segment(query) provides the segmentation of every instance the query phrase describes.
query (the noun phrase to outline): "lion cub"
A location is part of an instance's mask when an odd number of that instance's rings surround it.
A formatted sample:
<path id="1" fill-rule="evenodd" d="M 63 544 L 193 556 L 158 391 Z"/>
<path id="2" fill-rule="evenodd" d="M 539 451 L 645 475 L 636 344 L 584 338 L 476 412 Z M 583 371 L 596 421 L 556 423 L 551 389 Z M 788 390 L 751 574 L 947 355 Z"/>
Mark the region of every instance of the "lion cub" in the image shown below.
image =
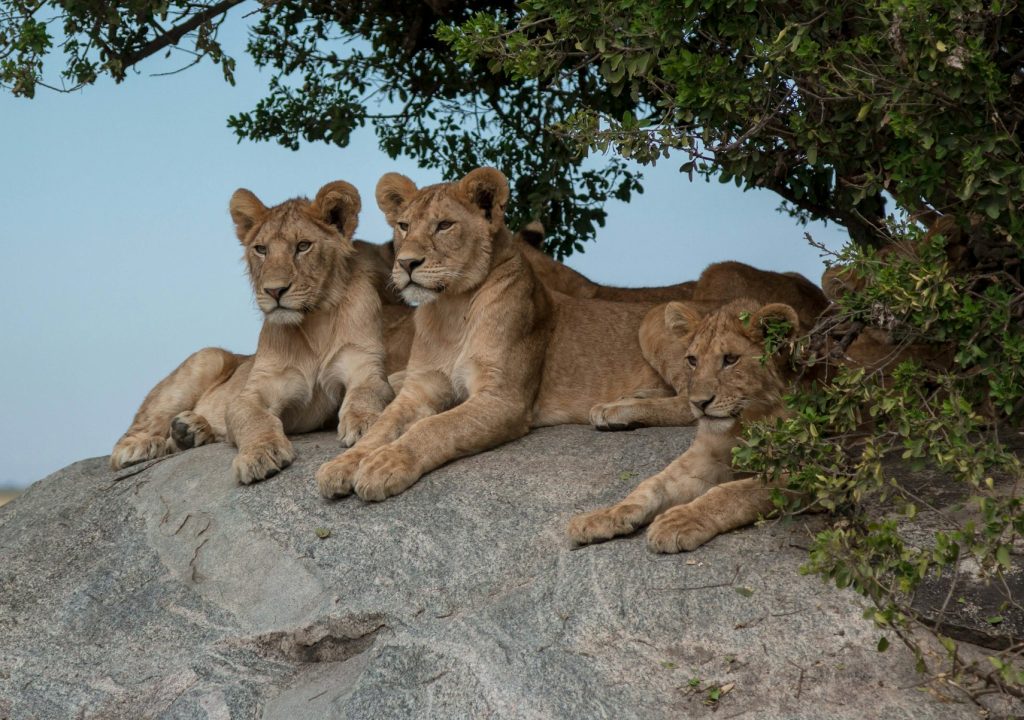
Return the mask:
<path id="1" fill-rule="evenodd" d="M 394 395 L 386 379 L 381 301 L 378 289 L 382 284 L 379 251 L 372 245 L 352 241 L 361 205 L 357 189 L 341 180 L 323 186 L 312 201 L 300 197 L 268 209 L 254 194 L 241 188 L 232 196 L 229 209 L 242 245 L 256 300 L 265 317 L 255 356 L 245 356 L 210 347 L 192 355 L 148 394 L 129 429 L 114 447 L 110 461 L 114 469 L 206 443 L 228 439 L 239 448 L 232 470 L 239 483 L 249 483 L 272 476 L 294 461 L 294 449 L 285 434 L 317 430 L 337 415 L 339 439 L 351 446 L 368 430 Z"/>
<path id="2" fill-rule="evenodd" d="M 642 356 L 638 330 L 651 305 L 577 299 L 549 291 L 537 277 L 504 224 L 504 209 L 510 195 L 507 180 L 497 169 L 477 168 L 460 181 L 419 189 L 407 178 L 392 172 L 378 182 L 377 202 L 395 231 L 393 281 L 406 301 L 418 306 L 414 315 L 415 335 L 403 388 L 375 425 L 353 448 L 322 466 L 316 475 L 321 492 L 329 498 L 355 492 L 365 500 L 380 500 L 404 491 L 425 473 L 455 458 L 481 451 L 526 434 L 532 426 L 589 422 L 592 406 L 629 395 L 668 396 L 674 391 Z"/>
<path id="3" fill-rule="evenodd" d="M 675 341 L 663 343 L 658 354 L 683 358 L 688 368 L 687 397 L 698 424 L 697 436 L 688 450 L 665 469 L 644 481 L 619 504 L 572 518 L 567 529 L 570 538 L 579 545 L 629 534 L 650 522 L 647 537 L 650 550 L 672 553 L 694 549 L 719 534 L 752 523 L 773 509 L 772 492 L 757 476 L 733 481 L 731 458 L 744 422 L 784 415 L 782 397 L 795 380 L 787 358 L 778 353 L 764 360 L 764 323 L 782 320 L 788 324 L 790 338 L 802 330 L 796 310 L 782 303 L 764 305 L 742 298 L 706 315 L 689 303 L 671 303 L 665 313 L 667 329 Z"/>

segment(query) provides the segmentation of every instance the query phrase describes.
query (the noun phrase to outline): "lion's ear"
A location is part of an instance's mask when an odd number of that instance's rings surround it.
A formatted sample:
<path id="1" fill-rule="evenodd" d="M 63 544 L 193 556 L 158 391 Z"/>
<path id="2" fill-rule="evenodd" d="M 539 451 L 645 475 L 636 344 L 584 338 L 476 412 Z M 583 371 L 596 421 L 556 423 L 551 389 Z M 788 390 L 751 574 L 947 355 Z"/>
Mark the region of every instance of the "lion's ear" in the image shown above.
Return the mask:
<path id="1" fill-rule="evenodd" d="M 824 272 L 821 279 L 822 291 L 830 301 L 836 302 L 849 292 L 861 289 L 863 285 L 863 280 L 855 275 L 850 268 L 846 266 L 837 265 L 827 268 Z"/>
<path id="2" fill-rule="evenodd" d="M 522 227 L 516 232 L 514 237 L 518 240 L 526 243 L 535 248 L 541 248 L 546 235 L 545 226 L 538 220 L 534 220 Z"/>
<path id="3" fill-rule="evenodd" d="M 682 302 L 669 302 L 665 307 L 665 325 L 669 332 L 677 337 L 684 337 L 693 333 L 702 319 L 702 314 L 694 307 Z"/>
<path id="4" fill-rule="evenodd" d="M 264 218 L 268 210 L 258 198 L 250 191 L 246 189 L 239 189 L 232 195 L 229 205 L 230 214 L 235 225 L 238 238 L 244 243 L 246 238 L 253 227 Z"/>
<path id="5" fill-rule="evenodd" d="M 344 181 L 336 181 L 324 185 L 318 192 L 312 204 L 313 211 L 319 219 L 338 229 L 346 239 L 351 239 L 358 223 L 358 218 L 361 207 L 361 200 L 357 189 L 349 183 Z"/>
<path id="6" fill-rule="evenodd" d="M 458 190 L 472 204 L 480 208 L 489 222 L 493 223 L 503 221 L 505 208 L 509 199 L 510 192 L 507 179 L 501 172 L 493 168 L 481 167 L 470 172 L 457 183 Z"/>
<path id="7" fill-rule="evenodd" d="M 751 315 L 746 330 L 749 336 L 756 342 L 762 342 L 765 338 L 766 325 L 771 324 L 784 323 L 788 325 L 784 338 L 793 338 L 799 330 L 799 321 L 797 313 L 791 306 L 780 303 L 771 303 L 760 308 Z"/>
<path id="8" fill-rule="evenodd" d="M 394 226 L 397 221 L 397 217 L 402 208 L 410 201 L 417 191 L 416 185 L 407 177 L 398 173 L 390 172 L 381 177 L 377 184 L 375 194 L 378 206 L 383 213 L 389 225 Z"/>

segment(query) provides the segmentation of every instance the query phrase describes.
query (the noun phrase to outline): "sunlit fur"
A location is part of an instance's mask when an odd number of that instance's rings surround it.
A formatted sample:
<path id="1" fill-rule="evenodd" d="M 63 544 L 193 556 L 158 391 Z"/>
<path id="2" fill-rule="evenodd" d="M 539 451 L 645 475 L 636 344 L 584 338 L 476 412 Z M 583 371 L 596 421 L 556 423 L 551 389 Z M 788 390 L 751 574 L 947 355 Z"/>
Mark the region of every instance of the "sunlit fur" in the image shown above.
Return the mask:
<path id="1" fill-rule="evenodd" d="M 486 278 L 491 268 L 492 243 L 488 242 L 492 229 L 490 217 L 503 210 L 495 208 L 485 211 L 473 203 L 469 196 L 472 190 L 468 185 L 449 183 L 432 186 L 418 191 L 408 178 L 391 172 L 382 178 L 377 191 L 378 201 L 394 231 L 393 243 L 395 258 L 392 274 L 393 285 L 408 302 L 417 305 L 430 303 L 443 293 L 455 295 L 476 289 Z M 422 262 L 410 272 L 400 263 L 407 260 Z M 401 201 L 411 193 L 412 197 L 406 204 Z"/>
<path id="2" fill-rule="evenodd" d="M 335 307 L 343 295 L 349 270 L 348 260 L 355 251 L 351 238 L 356 226 L 355 218 L 348 220 L 344 228 L 336 227 L 319 216 L 307 199 L 293 199 L 276 206 L 271 214 L 249 190 L 238 190 L 232 198 L 231 211 L 238 235 L 244 249 L 244 256 L 257 304 L 271 323 L 298 324 L 306 314 L 317 310 Z M 337 187 L 331 197 L 344 198 L 341 202 L 353 202 L 358 209 L 358 195 L 341 194 L 345 188 Z M 278 300 L 268 294 L 267 288 L 289 288 Z M 304 252 L 298 249 L 300 243 L 311 243 Z"/>
<path id="3" fill-rule="evenodd" d="M 737 262 L 728 261 L 709 265 L 690 289 L 690 300 L 657 305 L 650 310 L 640 327 L 640 344 L 645 358 L 675 392 L 666 397 L 648 394 L 621 398 L 595 407 L 591 414 L 591 423 L 602 429 L 615 429 L 657 425 L 688 424 L 695 421 L 687 397 L 691 371 L 686 360 L 686 353 L 679 352 L 679 313 L 688 309 L 693 312 L 707 313 L 741 297 L 760 303 L 783 303 L 793 308 L 802 326 L 810 328 L 829 303 L 820 289 L 796 273 L 780 273 L 762 270 Z"/>
<path id="4" fill-rule="evenodd" d="M 352 445 L 371 425 L 394 394 L 386 380 L 380 291 L 389 270 L 376 246 L 352 241 L 361 205 L 357 191 L 350 184 L 339 181 L 323 186 L 314 200 L 294 199 L 268 209 L 248 190 L 238 190 L 232 198 L 230 207 L 256 299 L 266 318 L 255 356 L 241 356 L 211 347 L 194 354 L 149 393 L 132 424 L 111 453 L 111 465 L 115 468 L 209 442 L 230 440 L 240 448 L 232 467 L 238 482 L 247 483 L 273 475 L 292 461 L 295 453 L 284 433 L 312 431 L 337 418 L 340 439 Z M 409 311 L 388 314 L 389 328 L 408 345 L 410 335 L 400 327 L 409 324 Z M 268 289 L 288 288 L 275 299 Z"/>
<path id="5" fill-rule="evenodd" d="M 733 480 L 731 456 L 744 422 L 785 415 L 782 397 L 795 379 L 784 353 L 764 358 L 764 323 L 783 319 L 790 324 L 790 335 L 801 331 L 796 310 L 781 303 L 764 305 L 742 298 L 703 316 L 701 308 L 685 303 L 671 303 L 663 316 L 669 340 L 657 351 L 692 360 L 687 376 L 687 397 L 698 424 L 697 436 L 689 449 L 663 471 L 642 482 L 631 494 L 614 506 L 577 516 L 570 521 L 567 534 L 580 545 L 628 534 L 649 523 L 648 546 L 659 553 L 692 550 L 718 534 L 751 523 L 772 510 L 771 491 L 757 477 Z"/>
<path id="6" fill-rule="evenodd" d="M 404 383 L 398 396 L 367 435 L 355 447 L 320 468 L 316 476 L 322 493 L 331 498 L 354 491 L 366 500 L 380 500 L 404 491 L 426 472 L 457 457 L 481 451 L 521 436 L 534 426 L 588 422 L 595 405 L 638 394 L 665 397 L 673 392 L 640 352 L 639 327 L 652 305 L 574 298 L 550 291 L 541 283 L 504 224 L 504 207 L 510 195 L 505 177 L 495 169 L 479 168 L 457 182 L 419 189 L 407 177 L 386 174 L 378 184 L 376 201 L 394 230 L 395 263 L 392 274 L 394 286 L 414 301 L 425 301 L 415 311 L 416 333 Z M 679 424 L 678 414 L 660 419 L 662 424 Z"/>

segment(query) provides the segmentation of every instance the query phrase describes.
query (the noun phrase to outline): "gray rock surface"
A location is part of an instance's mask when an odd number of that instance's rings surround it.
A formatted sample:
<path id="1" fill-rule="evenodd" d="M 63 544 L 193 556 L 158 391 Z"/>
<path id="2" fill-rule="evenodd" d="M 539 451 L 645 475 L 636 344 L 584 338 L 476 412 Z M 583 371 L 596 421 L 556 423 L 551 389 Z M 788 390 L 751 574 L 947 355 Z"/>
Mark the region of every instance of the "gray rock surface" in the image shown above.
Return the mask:
<path id="1" fill-rule="evenodd" d="M 658 470 L 687 447 L 692 432 L 678 428 L 602 434 L 583 427 L 547 428 L 492 452 L 465 459 L 433 473 L 401 496 L 376 505 L 350 499 L 330 503 L 317 496 L 312 472 L 338 449 L 331 434 L 299 437 L 297 464 L 268 482 L 240 488 L 228 473 L 233 449 L 220 444 L 186 452 L 117 479 L 102 458 L 83 461 L 52 475 L 0 511 L 0 718 L 274 718 L 673 718 L 705 716 L 775 718 L 977 718 L 978 708 L 923 683 L 901 645 L 876 653 L 879 631 L 861 618 L 861 598 L 798 573 L 810 527 L 801 523 L 778 523 L 731 533 L 686 556 L 656 556 L 646 551 L 641 536 L 571 551 L 563 527 L 572 514 L 617 500 L 643 476 Z M 709 687 L 732 686 L 716 704 L 707 701 Z"/>

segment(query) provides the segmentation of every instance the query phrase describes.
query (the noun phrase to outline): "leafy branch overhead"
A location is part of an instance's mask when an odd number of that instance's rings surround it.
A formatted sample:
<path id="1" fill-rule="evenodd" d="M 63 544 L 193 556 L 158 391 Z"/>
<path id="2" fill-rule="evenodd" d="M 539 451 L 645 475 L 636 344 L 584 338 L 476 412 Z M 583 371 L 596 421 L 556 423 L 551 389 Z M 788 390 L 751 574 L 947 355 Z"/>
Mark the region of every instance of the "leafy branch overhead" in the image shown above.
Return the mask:
<path id="1" fill-rule="evenodd" d="M 406 156 L 452 180 L 479 165 L 498 166 L 515 183 L 508 221 L 513 228 L 539 218 L 547 228 L 546 249 L 561 256 L 582 248 L 604 222 L 609 199 L 627 200 L 641 189 L 639 172 L 616 156 L 588 162 L 577 146 L 547 131 L 548 126 L 569 120 L 581 97 L 608 112 L 621 113 L 629 104 L 608 91 L 594 73 L 582 73 L 557 86 L 518 82 L 489 73 L 485 63 L 465 65 L 434 35 L 441 25 L 467 18 L 472 11 L 512 12 L 512 2 L 434 3 L 369 1 L 346 3 L 290 1 L 268 3 L 256 9 L 248 49 L 257 65 L 271 71 L 266 97 L 250 110 L 237 113 L 228 122 L 241 138 L 272 140 L 295 150 L 302 141 L 348 145 L 356 128 L 372 126 L 381 147 L 390 157 Z M 229 82 L 235 65 L 217 41 L 226 11 L 241 0 L 207 4 L 139 2 L 130 9 L 101 2 L 82 4 L 59 1 L 28 5 L 2 0 L 0 22 L 0 82 L 15 93 L 31 97 L 40 85 L 57 87 L 50 64 L 64 62 L 57 75 L 67 90 L 91 84 L 104 74 L 123 81 L 134 64 L 173 49 L 171 71 L 207 58 L 221 65 Z"/>
<path id="2" fill-rule="evenodd" d="M 625 112 L 609 112 L 580 98 L 577 111 L 562 128 L 570 137 L 592 148 L 610 148 L 647 163 L 676 148 L 690 154 L 682 170 L 777 192 L 797 217 L 831 219 L 846 227 L 858 243 L 878 246 L 888 240 L 883 199 L 888 194 L 904 210 L 920 218 L 975 207 L 1007 229 L 1017 222 L 1024 168 L 1019 161 L 1024 71 L 1024 18 L 1014 2 L 760 2 L 731 0 L 668 3 L 655 0 L 603 0 L 582 4 L 557 0 L 524 2 L 515 20 L 484 13 L 444 32 L 461 58 L 489 60 L 491 69 L 525 81 L 539 79 L 557 84 L 581 71 L 597 71 L 611 92 L 632 100 Z"/>

